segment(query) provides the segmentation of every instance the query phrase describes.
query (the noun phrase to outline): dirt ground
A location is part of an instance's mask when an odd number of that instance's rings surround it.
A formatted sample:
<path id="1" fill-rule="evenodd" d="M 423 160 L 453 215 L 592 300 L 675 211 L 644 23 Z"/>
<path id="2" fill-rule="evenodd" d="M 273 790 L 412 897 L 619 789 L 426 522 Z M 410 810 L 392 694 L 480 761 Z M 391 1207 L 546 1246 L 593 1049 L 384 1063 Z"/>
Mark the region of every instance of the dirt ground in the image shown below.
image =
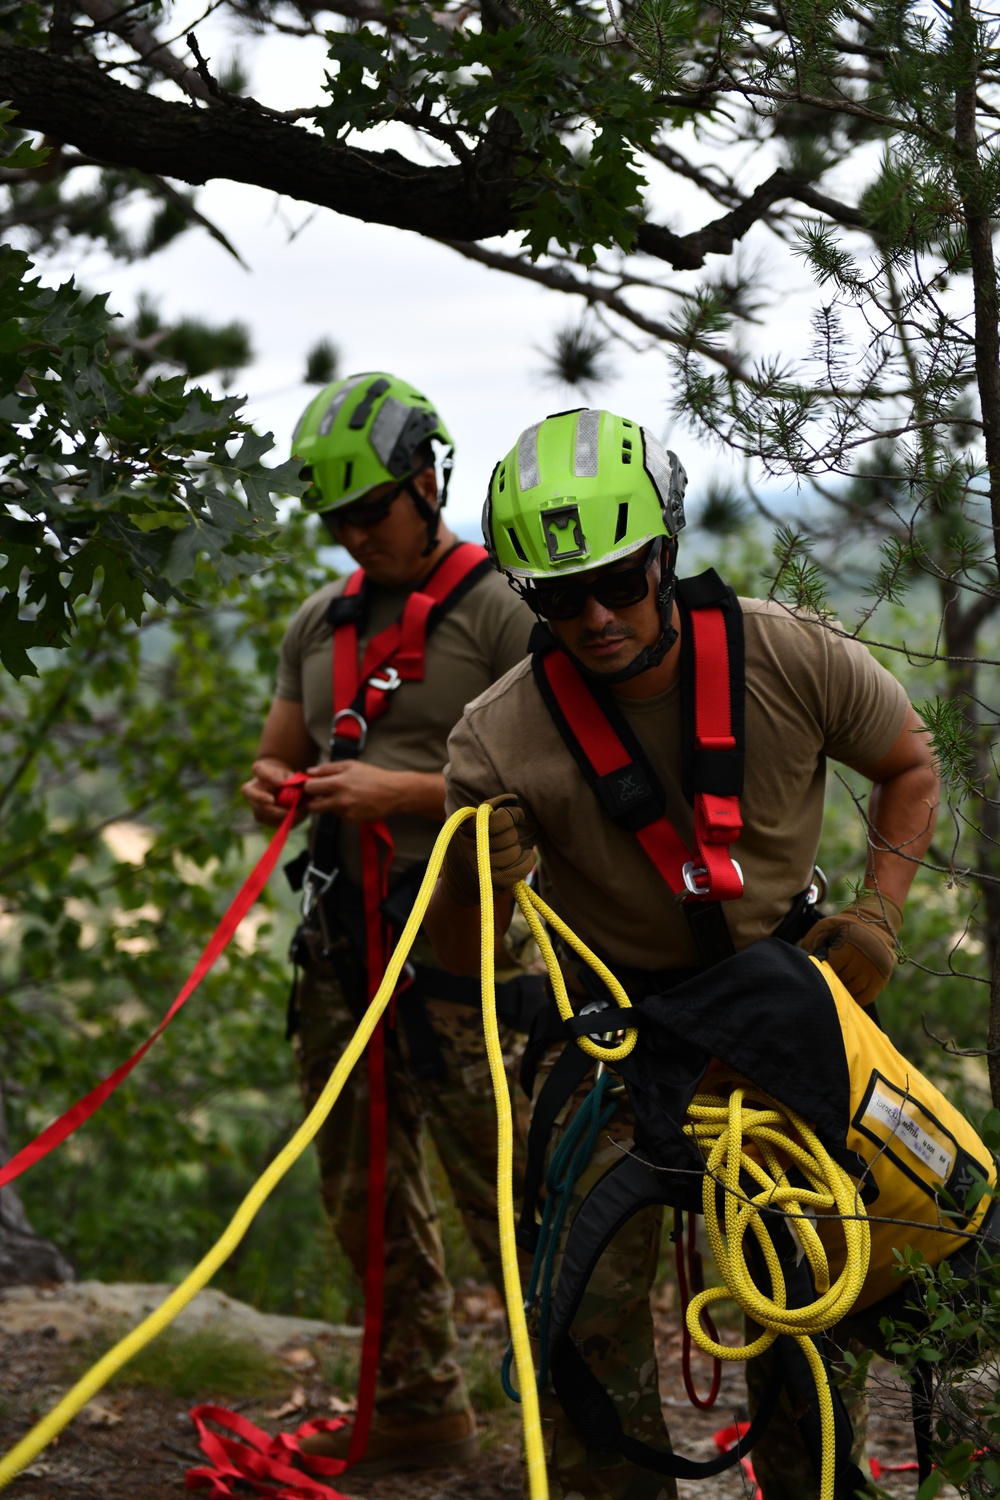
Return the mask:
<path id="1" fill-rule="evenodd" d="M 186 1471 L 203 1461 L 187 1410 L 195 1403 L 145 1388 L 117 1388 L 102 1393 L 14 1483 L 9 1492 L 19 1500 L 155 1500 L 183 1492 Z M 475 1463 L 460 1469 L 340 1481 L 341 1492 L 361 1500 L 446 1500 L 474 1495 L 477 1500 L 508 1500 L 521 1494 L 518 1411 L 507 1403 L 498 1410 L 491 1399 L 479 1413 L 483 1448 Z M 40 1331 L 0 1336 L 0 1446 L 5 1451 L 54 1404 L 86 1367 L 87 1352 Z M 675 1314 L 666 1303 L 658 1308 L 658 1331 L 665 1414 L 676 1446 L 690 1457 L 705 1458 L 716 1452 L 712 1434 L 745 1415 L 742 1371 L 738 1365 L 725 1365 L 721 1392 L 714 1410 L 704 1413 L 690 1407 L 680 1373 L 680 1335 Z M 322 1381 L 320 1352 L 298 1345 L 285 1353 L 287 1374 L 265 1398 L 239 1401 L 217 1399 L 269 1431 L 293 1431 L 302 1422 L 343 1408 L 343 1396 Z M 908 1429 L 906 1396 L 885 1366 L 878 1370 L 869 1451 L 886 1466 L 912 1459 L 912 1435 Z M 469 1362 L 499 1359 L 502 1315 L 492 1293 L 478 1289 L 459 1294 L 460 1327 Z M 680 1484 L 681 1500 L 750 1497 L 754 1491 L 738 1468 L 711 1481 Z M 915 1473 L 884 1473 L 880 1480 L 885 1495 L 913 1497 L 917 1490 Z M 200 1399 L 215 1400 L 218 1393 L 205 1389 Z"/>

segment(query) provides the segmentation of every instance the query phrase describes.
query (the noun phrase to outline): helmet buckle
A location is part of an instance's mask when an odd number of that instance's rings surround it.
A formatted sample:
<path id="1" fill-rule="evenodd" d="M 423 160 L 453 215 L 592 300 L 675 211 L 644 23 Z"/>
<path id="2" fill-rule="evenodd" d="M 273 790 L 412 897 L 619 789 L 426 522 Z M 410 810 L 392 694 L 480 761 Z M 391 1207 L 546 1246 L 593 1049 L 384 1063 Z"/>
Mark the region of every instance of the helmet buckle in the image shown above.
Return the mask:
<path id="1" fill-rule="evenodd" d="M 541 522 L 550 562 L 561 562 L 588 556 L 585 539 L 580 521 L 579 508 L 576 504 L 565 504 L 543 511 Z"/>

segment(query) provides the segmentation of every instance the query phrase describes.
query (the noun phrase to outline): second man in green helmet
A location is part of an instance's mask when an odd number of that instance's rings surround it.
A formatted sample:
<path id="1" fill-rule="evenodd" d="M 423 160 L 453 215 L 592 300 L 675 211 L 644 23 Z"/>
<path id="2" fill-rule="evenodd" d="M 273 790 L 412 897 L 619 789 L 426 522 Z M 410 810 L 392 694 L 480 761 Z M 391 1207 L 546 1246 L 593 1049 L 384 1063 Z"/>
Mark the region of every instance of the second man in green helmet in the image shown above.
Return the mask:
<path id="1" fill-rule="evenodd" d="M 300 606 L 283 640 L 277 688 L 245 795 L 261 823 L 280 821 L 277 793 L 290 772 L 305 771 L 311 842 L 300 866 L 304 919 L 295 944 L 300 971 L 291 1016 L 304 1103 L 313 1105 L 368 1003 L 405 919 L 444 814 L 443 768 L 447 735 L 468 702 L 523 658 L 532 619 L 475 545 L 459 543 L 442 518 L 434 446 L 442 449 L 445 484 L 451 463 L 452 438 L 431 403 L 416 388 L 385 372 L 367 372 L 328 386 L 308 405 L 292 442 L 312 481 L 306 502 L 358 570 L 325 586 Z M 361 1461 L 370 1471 L 462 1462 L 475 1453 L 475 1426 L 457 1359 L 452 1303 L 421 1138 L 428 1124 L 470 1236 L 494 1280 L 500 1277 L 496 1222 L 494 1109 L 478 1010 L 478 985 L 457 982 L 438 968 L 426 939 L 419 938 L 394 1007 L 395 1023 L 372 1039 L 370 1073 L 357 1068 L 317 1140 L 324 1202 L 335 1230 L 367 1292 L 366 1346 L 378 1365 L 373 1414 L 361 1407 L 356 1423 L 338 1432 L 318 1434 L 302 1446 L 316 1455 Z M 541 982 L 520 979 L 508 960 L 504 1007 L 508 1026 L 527 1028 Z"/>

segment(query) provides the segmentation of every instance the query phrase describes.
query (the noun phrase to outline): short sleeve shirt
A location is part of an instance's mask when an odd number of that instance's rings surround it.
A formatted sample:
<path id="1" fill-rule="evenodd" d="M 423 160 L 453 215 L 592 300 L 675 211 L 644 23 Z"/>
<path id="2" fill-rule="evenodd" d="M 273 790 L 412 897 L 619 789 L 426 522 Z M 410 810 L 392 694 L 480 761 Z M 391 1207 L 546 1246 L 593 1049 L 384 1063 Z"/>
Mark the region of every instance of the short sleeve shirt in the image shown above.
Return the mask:
<path id="1" fill-rule="evenodd" d="M 772 933 L 794 899 L 809 884 L 821 834 L 827 757 L 856 769 L 868 768 L 886 753 L 899 735 L 908 706 L 904 689 L 861 644 L 777 604 L 741 598 L 746 646 L 746 765 L 741 808 L 744 830 L 731 849 L 745 880 L 743 897 L 724 906 L 737 950 Z M 699 958 L 679 904 L 633 835 L 615 826 L 601 809 L 544 704 L 526 660 L 469 706 L 450 738 L 446 776 L 448 812 L 504 791 L 515 792 L 526 811 L 527 831 L 542 853 L 542 894 L 583 939 L 612 962 L 651 970 L 695 964 Z M 694 815 L 682 792 L 680 683 L 654 698 L 617 700 L 665 789 L 667 816 L 690 848 Z"/>
<path id="2" fill-rule="evenodd" d="M 534 617 L 498 573 L 488 573 L 448 612 L 428 638 L 423 681 L 400 683 L 386 712 L 371 725 L 361 760 L 386 769 L 440 774 L 447 758 L 447 736 L 467 705 L 524 657 Z M 332 601 L 343 593 L 347 580 L 342 578 L 323 587 L 302 605 L 290 623 L 282 643 L 277 688 L 278 698 L 302 703 L 307 729 L 317 748 L 317 760 L 327 757 L 332 719 L 333 630 L 326 616 Z M 395 846 L 394 873 L 428 857 L 440 827 L 431 820 L 405 813 L 387 820 Z M 370 586 L 370 610 L 359 636 L 359 651 L 362 656 L 369 640 L 400 617 L 410 589 Z M 341 851 L 348 872 L 358 879 L 357 829 L 346 823 L 342 828 Z"/>

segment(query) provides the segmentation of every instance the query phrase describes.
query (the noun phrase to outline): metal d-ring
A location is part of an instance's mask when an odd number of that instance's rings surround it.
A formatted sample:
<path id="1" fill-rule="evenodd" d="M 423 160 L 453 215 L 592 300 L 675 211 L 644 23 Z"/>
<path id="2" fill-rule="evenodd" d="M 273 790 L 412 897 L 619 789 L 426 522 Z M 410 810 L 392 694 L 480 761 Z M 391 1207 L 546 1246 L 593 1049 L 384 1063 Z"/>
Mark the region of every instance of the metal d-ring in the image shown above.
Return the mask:
<path id="1" fill-rule="evenodd" d="M 360 753 L 365 747 L 368 730 L 368 725 L 366 720 L 362 715 L 352 708 L 346 708 L 334 714 L 332 722 L 332 734 L 336 739 L 339 722 L 345 718 L 355 721 L 359 727 L 360 733 L 357 743 L 357 752 Z"/>

